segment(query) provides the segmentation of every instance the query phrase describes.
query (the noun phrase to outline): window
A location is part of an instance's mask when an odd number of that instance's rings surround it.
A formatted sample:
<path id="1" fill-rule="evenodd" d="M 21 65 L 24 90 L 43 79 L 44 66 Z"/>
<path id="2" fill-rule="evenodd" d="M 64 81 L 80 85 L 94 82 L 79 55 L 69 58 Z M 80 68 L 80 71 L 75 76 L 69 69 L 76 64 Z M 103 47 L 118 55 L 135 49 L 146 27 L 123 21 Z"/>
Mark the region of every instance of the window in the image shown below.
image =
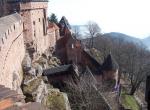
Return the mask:
<path id="1" fill-rule="evenodd" d="M 45 19 L 43 17 L 43 35 L 46 35 L 46 28 Z"/>
<path id="2" fill-rule="evenodd" d="M 33 21 L 33 25 L 35 25 L 35 21 Z"/>
<path id="3" fill-rule="evenodd" d="M 25 25 L 23 21 L 23 30 L 25 30 Z"/>
<path id="4" fill-rule="evenodd" d="M 34 37 L 36 37 L 36 33 L 34 29 Z"/>
<path id="5" fill-rule="evenodd" d="M 40 19 L 39 17 L 39 21 L 40 23 Z"/>

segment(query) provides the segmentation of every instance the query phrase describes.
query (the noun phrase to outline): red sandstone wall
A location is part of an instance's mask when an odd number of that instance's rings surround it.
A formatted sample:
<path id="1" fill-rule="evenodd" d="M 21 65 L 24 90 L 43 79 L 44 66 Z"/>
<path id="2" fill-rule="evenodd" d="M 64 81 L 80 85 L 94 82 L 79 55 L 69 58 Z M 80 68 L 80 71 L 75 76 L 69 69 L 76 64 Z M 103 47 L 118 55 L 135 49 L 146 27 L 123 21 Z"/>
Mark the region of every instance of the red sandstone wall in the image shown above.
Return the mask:
<path id="1" fill-rule="evenodd" d="M 23 23 L 23 31 L 24 31 L 23 35 L 25 43 L 28 43 L 33 44 L 37 52 L 41 54 L 42 53 L 47 49 L 50 47 L 54 47 L 56 44 L 56 39 L 59 30 L 55 31 L 57 30 L 51 29 L 54 30 L 49 32 L 49 33 L 46 32 L 47 30 L 48 25 L 47 18 L 47 14 L 48 2 L 15 2 L 17 3 L 13 2 L 15 3 L 7 4 L 7 10 L 4 11 L 6 12 L 8 11 L 10 13 L 14 12 L 14 9 L 20 13 L 22 17 Z M 45 30 L 46 33 L 43 32 L 45 28 Z"/>
<path id="2" fill-rule="evenodd" d="M 80 42 L 78 40 L 74 39 L 72 38 L 74 37 L 70 37 L 68 41 L 66 46 L 67 52 L 67 57 L 68 61 L 71 61 L 77 64 L 80 64 L 81 62 L 81 51 L 82 51 Z"/>
<path id="3" fill-rule="evenodd" d="M 42 53 L 47 49 L 50 47 L 54 47 L 56 44 L 56 36 L 58 36 L 58 28 L 57 30 L 53 28 L 51 29 L 48 28 L 47 13 L 47 2 L 30 2 L 28 3 L 24 3 L 20 4 L 21 13 L 23 20 L 24 34 L 24 38 L 26 43 L 32 43 L 33 41 L 33 44 L 37 52 L 41 54 Z"/>
<path id="4" fill-rule="evenodd" d="M 52 47 L 56 47 L 57 36 L 59 35 L 59 31 L 54 28 L 48 30 L 48 34 L 45 39 L 46 43 L 44 44 L 46 45 L 45 48 L 50 47 L 48 46 Z"/>
<path id="5" fill-rule="evenodd" d="M 19 22 L 13 24 L 9 29 L 9 34 L 7 29 L 6 31 L 6 35 L 1 39 L 0 38 L 0 84 L 10 88 L 16 89 L 20 86 L 22 79 L 22 71 L 21 64 L 24 57 L 25 51 L 23 36 L 22 30 L 23 31 L 22 23 L 21 21 L 17 21 Z M 14 28 L 15 25 L 15 30 Z M 1 35 L 0 37 L 1 38 Z"/>
<path id="6" fill-rule="evenodd" d="M 104 80 L 111 80 L 115 79 L 117 82 L 118 78 L 118 70 L 114 71 L 113 70 L 111 71 L 103 71 L 103 76 Z"/>
<path id="7" fill-rule="evenodd" d="M 39 9 L 46 8 L 47 10 L 48 4 L 47 2 L 25 2 L 27 3 L 22 3 L 20 4 L 20 8 L 21 10 L 34 9 Z"/>

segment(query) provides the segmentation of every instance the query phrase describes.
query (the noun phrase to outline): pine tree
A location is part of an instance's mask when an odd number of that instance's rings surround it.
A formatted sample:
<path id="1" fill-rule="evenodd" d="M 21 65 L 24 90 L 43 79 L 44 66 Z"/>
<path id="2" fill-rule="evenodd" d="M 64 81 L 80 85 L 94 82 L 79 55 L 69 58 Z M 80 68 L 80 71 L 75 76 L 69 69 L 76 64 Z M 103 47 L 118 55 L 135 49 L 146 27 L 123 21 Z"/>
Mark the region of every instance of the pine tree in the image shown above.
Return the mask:
<path id="1" fill-rule="evenodd" d="M 49 20 L 50 22 L 58 24 L 58 21 L 56 16 L 53 12 L 49 18 Z"/>

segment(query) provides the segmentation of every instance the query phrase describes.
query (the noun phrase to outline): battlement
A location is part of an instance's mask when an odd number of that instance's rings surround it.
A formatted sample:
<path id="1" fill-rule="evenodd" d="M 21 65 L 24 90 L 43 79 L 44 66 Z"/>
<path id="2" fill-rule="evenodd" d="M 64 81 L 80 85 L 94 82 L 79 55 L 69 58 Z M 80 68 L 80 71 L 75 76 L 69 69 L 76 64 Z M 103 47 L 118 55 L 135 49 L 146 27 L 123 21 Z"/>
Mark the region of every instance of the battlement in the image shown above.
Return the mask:
<path id="1" fill-rule="evenodd" d="M 9 38 L 13 32 L 19 31 L 17 30 L 21 27 L 22 21 L 21 20 L 21 16 L 19 14 L 15 13 L 15 14 L 10 15 L 0 18 L 0 52 L 2 48 L 5 43 L 6 42 L 8 41 L 6 40 L 12 39 L 16 39 L 14 38 Z M 13 36 L 16 37 L 18 36 Z"/>
<path id="2" fill-rule="evenodd" d="M 20 7 L 19 5 L 20 9 L 18 10 L 23 11 L 29 10 L 42 9 L 46 9 L 48 6 L 47 2 L 29 2 L 23 3 L 25 2 L 20 2 Z"/>

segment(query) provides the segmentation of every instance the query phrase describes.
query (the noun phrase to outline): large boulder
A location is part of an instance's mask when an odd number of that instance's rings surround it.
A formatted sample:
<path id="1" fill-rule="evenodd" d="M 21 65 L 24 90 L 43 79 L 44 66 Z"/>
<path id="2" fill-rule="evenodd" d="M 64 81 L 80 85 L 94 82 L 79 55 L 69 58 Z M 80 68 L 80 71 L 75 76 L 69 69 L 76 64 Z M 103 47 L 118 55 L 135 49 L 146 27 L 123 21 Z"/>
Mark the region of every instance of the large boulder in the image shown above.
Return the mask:
<path id="1" fill-rule="evenodd" d="M 49 89 L 49 93 L 47 97 L 46 106 L 51 110 L 71 110 L 67 95 L 65 93 L 61 92 L 57 89 Z"/>
<path id="2" fill-rule="evenodd" d="M 22 62 L 22 65 L 23 69 L 25 72 L 30 70 L 32 62 L 30 57 L 28 53 L 26 53 L 24 58 Z"/>

